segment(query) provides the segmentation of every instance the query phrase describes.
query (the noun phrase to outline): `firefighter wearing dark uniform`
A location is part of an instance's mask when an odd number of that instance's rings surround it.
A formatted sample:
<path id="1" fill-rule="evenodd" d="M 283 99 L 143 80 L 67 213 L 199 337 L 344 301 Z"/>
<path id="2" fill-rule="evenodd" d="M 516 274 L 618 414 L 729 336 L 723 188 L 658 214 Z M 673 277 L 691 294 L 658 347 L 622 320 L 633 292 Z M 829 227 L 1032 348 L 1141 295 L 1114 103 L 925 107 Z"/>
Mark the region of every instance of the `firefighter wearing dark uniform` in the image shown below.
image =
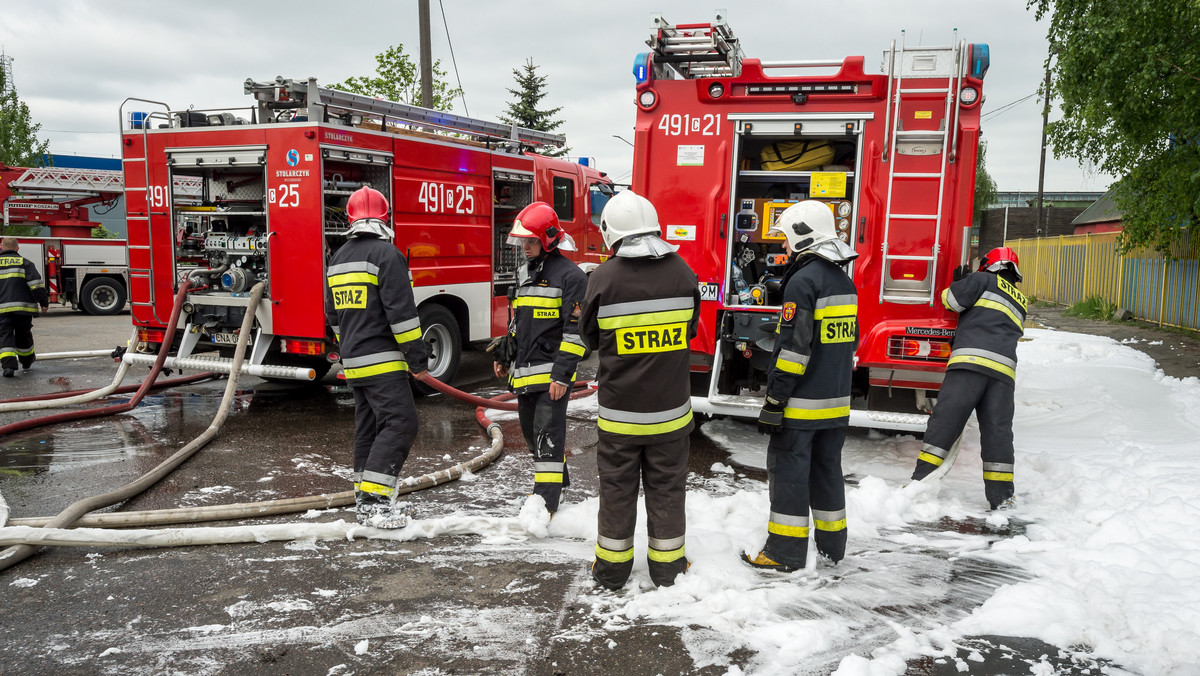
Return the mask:
<path id="1" fill-rule="evenodd" d="M 356 501 L 356 513 L 359 523 L 382 528 L 403 528 L 407 523 L 412 511 L 408 503 L 394 502 L 399 474 L 417 433 L 417 415 L 408 373 L 419 374 L 427 369 L 427 355 L 406 260 L 393 243 L 393 232 L 386 222 L 389 203 L 381 193 L 366 186 L 352 194 L 346 207 L 351 224 L 347 242 L 335 252 L 328 264 L 325 298 L 326 317 L 339 343 L 345 378 L 354 393 L 356 423 L 353 472 Z"/>
<path id="2" fill-rule="evenodd" d="M 689 342 L 695 335 L 701 306 L 697 277 L 672 247 L 660 239 L 661 229 L 652 203 L 627 190 L 610 200 L 603 210 L 600 228 L 613 256 L 591 273 L 579 328 L 589 348 L 599 350 L 599 398 L 597 462 L 600 482 L 598 533 L 592 575 L 599 584 L 614 590 L 622 587 L 632 573 L 639 487 L 644 485 L 648 536 L 648 569 L 655 585 L 668 586 L 689 567 L 685 554 L 685 501 L 689 435 L 694 426 L 690 401 Z"/>
<path id="3" fill-rule="evenodd" d="M 1012 425 L 1013 418 L 1017 343 L 1023 335 L 1027 301 L 1015 285 L 1021 281 L 1017 255 L 1007 246 L 990 251 L 981 262 L 980 270 L 954 282 L 942 294 L 942 302 L 947 309 L 960 314 L 945 377 L 928 423 L 913 479 L 923 479 L 939 467 L 962 432 L 972 412 L 976 413 L 980 429 L 985 495 L 992 509 L 1003 509 L 1013 506 L 1014 485 L 1013 480 L 1014 451 Z"/>
<path id="4" fill-rule="evenodd" d="M 821 202 L 804 201 L 787 208 L 773 228 L 784 235 L 793 258 L 783 280 L 783 301 L 768 379 L 766 400 L 759 417 L 759 431 L 769 434 L 767 465 L 769 475 L 770 511 L 766 544 L 757 556 L 742 555 L 752 566 L 789 572 L 806 566 L 810 529 L 813 533 L 818 553 L 836 563 L 844 557 L 847 539 L 845 497 L 841 466 L 841 452 L 849 419 L 853 357 L 858 342 L 856 288 L 842 267 L 858 255 L 838 238 L 831 209 Z"/>
<path id="5" fill-rule="evenodd" d="M 49 300 L 47 289 L 33 263 L 18 253 L 19 243 L 15 237 L 3 237 L 0 241 L 0 363 L 4 377 L 13 377 L 18 366 L 27 369 L 31 367 L 35 359 L 32 325 L 33 316 L 48 310 Z"/>
<path id="6" fill-rule="evenodd" d="M 563 256 L 561 250 L 574 251 L 574 242 L 559 226 L 558 218 L 551 205 L 535 201 L 519 213 L 509 234 L 509 243 L 522 248 L 526 260 L 511 305 L 513 318 L 510 330 L 516 345 L 515 358 L 511 364 L 495 363 L 496 377 L 507 377 L 510 388 L 517 396 L 520 425 L 534 463 L 534 493 L 544 499 L 547 510 L 552 513 L 558 510 L 562 489 L 570 484 L 565 458 L 567 396 L 576 376 L 576 368 L 586 349 L 578 332 L 580 309 L 588 278 L 577 265 Z"/>

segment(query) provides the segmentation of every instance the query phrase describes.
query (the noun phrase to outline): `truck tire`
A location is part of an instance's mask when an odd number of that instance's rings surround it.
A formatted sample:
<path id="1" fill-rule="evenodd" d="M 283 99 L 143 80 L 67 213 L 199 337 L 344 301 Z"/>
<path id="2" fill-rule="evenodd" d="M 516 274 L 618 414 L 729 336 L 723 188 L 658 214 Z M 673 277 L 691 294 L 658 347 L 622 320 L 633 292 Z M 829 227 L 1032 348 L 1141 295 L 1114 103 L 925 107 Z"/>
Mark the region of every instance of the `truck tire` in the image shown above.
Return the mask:
<path id="1" fill-rule="evenodd" d="M 453 314 L 442 305 L 430 304 L 419 308 L 419 315 L 429 356 L 428 370 L 429 374 L 444 383 L 450 384 L 456 375 L 461 358 L 462 344 L 459 326 Z M 418 392 L 422 394 L 433 394 L 434 389 L 414 381 Z"/>
<path id="2" fill-rule="evenodd" d="M 86 313 L 93 315 L 114 315 L 124 310 L 127 300 L 127 293 L 123 283 L 117 279 L 109 277 L 95 277 L 86 282 L 83 286 L 79 300 L 80 308 Z"/>

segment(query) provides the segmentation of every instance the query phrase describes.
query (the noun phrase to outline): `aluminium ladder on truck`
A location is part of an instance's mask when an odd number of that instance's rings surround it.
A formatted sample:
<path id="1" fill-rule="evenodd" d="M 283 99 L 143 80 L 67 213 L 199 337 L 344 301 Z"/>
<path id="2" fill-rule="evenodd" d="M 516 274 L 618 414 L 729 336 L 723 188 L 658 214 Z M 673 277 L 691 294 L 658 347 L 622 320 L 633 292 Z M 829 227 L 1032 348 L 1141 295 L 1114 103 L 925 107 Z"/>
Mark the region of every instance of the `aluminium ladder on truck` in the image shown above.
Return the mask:
<path id="1" fill-rule="evenodd" d="M 288 101 L 296 110 L 307 109 L 309 118 L 319 121 L 353 114 L 378 116 L 385 124 L 388 120 L 408 123 L 476 136 L 493 141 L 507 141 L 561 147 L 565 145 L 565 136 L 497 122 L 489 121 L 319 86 L 314 78 L 302 81 L 278 77 L 273 81 L 260 83 L 247 78 L 244 85 L 245 93 L 254 95 L 259 105 L 259 119 L 270 119 L 272 109 Z"/>
<path id="2" fill-rule="evenodd" d="M 951 44 L 946 46 L 906 48 L 903 31 L 898 51 L 894 42 L 886 55 L 885 70 L 890 78 L 885 126 L 888 134 L 882 159 L 889 165 L 881 268 L 880 302 L 933 305 L 936 297 L 936 275 L 940 246 L 948 165 L 956 160 L 958 106 L 954 105 L 965 66 L 966 48 L 958 41 L 956 29 Z M 902 120 L 906 104 L 941 106 L 942 114 L 937 128 L 904 130 Z M 928 193 L 930 182 L 936 186 L 936 208 L 933 212 L 895 213 L 896 196 L 919 192 Z M 930 171 L 928 166 L 913 171 L 912 165 L 928 165 L 927 158 L 938 154 L 937 171 Z M 893 274 L 893 263 L 901 264 Z M 932 108 L 927 116 L 933 123 Z"/>
<path id="3" fill-rule="evenodd" d="M 670 75 L 663 66 L 668 66 L 685 79 L 709 77 L 740 77 L 743 55 L 739 40 L 733 33 L 726 20 L 726 10 L 717 10 L 714 21 L 710 23 L 672 25 L 664 19 L 661 13 L 651 13 L 651 36 L 645 43 L 654 50 L 654 60 L 657 78 L 662 79 Z"/>

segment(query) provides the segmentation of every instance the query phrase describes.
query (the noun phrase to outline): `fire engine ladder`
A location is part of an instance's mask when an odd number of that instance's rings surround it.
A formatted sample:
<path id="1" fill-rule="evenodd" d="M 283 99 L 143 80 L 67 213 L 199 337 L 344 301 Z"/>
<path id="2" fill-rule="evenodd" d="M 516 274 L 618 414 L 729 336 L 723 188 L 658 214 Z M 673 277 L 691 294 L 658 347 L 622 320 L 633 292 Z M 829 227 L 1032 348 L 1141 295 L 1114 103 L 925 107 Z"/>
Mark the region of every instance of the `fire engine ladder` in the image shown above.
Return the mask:
<path id="1" fill-rule="evenodd" d="M 318 86 L 315 79 L 305 81 L 277 78 L 274 82 L 257 83 L 247 79 L 244 92 L 252 93 L 261 101 L 273 91 L 285 90 L 291 99 L 308 106 L 310 119 L 323 119 L 327 116 L 339 117 L 334 111 L 350 114 L 378 116 L 385 122 L 391 120 L 481 137 L 490 140 L 503 140 L 534 145 L 565 146 L 566 136 L 496 122 L 488 121 L 421 107 Z"/>
<path id="2" fill-rule="evenodd" d="M 118 170 L 97 170 L 47 167 L 29 169 L 10 185 L 23 191 L 33 191 L 75 195 L 82 193 L 124 192 L 123 173 Z"/>
<path id="3" fill-rule="evenodd" d="M 645 43 L 654 50 L 655 77 L 664 78 L 670 76 L 661 66 L 668 66 L 685 79 L 712 77 L 736 77 L 740 75 L 743 56 L 739 41 L 726 22 L 726 10 L 717 10 L 714 22 L 706 23 L 672 25 L 664 19 L 661 13 L 651 13 L 651 36 Z"/>
<path id="4" fill-rule="evenodd" d="M 956 29 L 951 45 L 906 49 L 902 30 L 899 51 L 893 42 L 885 64 L 889 77 L 889 105 L 886 112 L 885 128 L 889 134 L 882 159 L 889 164 L 880 286 L 880 302 L 933 305 L 936 297 L 936 273 L 939 256 L 945 189 L 949 163 L 955 162 L 950 144 L 956 140 L 957 108 L 954 104 L 963 70 L 964 47 L 959 43 Z M 915 101 L 935 103 L 940 96 L 944 107 L 940 128 L 936 130 L 904 130 L 901 115 L 904 103 Z M 915 186 L 923 194 L 929 194 L 925 182 L 936 182 L 936 210 L 932 213 L 893 213 L 893 197 Z M 938 172 L 897 171 L 898 155 L 934 154 L 941 154 Z M 912 245 L 898 245 L 905 237 L 905 230 L 927 229 L 931 221 L 933 228 L 932 248 L 913 250 Z M 892 263 L 899 261 L 926 262 L 926 272 L 923 279 L 915 279 L 915 274 L 892 275 Z M 945 85 L 922 88 L 922 82 L 932 79 Z M 890 90 L 894 80 L 894 97 Z"/>

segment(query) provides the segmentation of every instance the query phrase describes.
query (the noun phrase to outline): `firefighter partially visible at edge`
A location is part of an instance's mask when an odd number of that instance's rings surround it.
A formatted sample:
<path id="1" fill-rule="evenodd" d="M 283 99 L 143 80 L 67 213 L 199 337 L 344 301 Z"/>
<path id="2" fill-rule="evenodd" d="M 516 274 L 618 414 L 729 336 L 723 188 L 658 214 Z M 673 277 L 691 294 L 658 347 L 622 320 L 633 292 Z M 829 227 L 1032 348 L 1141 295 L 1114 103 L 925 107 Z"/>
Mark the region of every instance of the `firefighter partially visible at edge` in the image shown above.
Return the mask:
<path id="1" fill-rule="evenodd" d="M 382 193 L 365 186 L 351 195 L 346 208 L 350 223 L 347 242 L 329 260 L 324 312 L 340 346 L 344 375 L 354 394 L 356 424 L 353 455 L 353 476 L 358 523 L 379 528 L 396 529 L 405 527 L 413 513 L 410 502 L 396 502 L 397 479 L 418 431 L 417 413 L 408 374 L 421 375 L 427 368 L 427 355 L 406 259 L 393 243 L 394 233 L 387 223 L 389 204 Z"/>
<path id="2" fill-rule="evenodd" d="M 18 254 L 19 244 L 17 238 L 7 236 L 0 239 L 0 365 L 4 377 L 14 377 L 18 364 L 25 369 L 29 369 L 35 360 L 32 326 L 33 317 L 48 311 L 49 301 L 48 291 L 33 262 Z"/>
<path id="3" fill-rule="evenodd" d="M 960 314 L 944 379 L 925 432 L 924 441 L 912 478 L 920 481 L 942 465 L 974 410 L 979 422 L 985 496 L 992 510 L 1014 507 L 1014 453 L 1012 425 L 1014 413 L 1016 346 L 1023 333 L 1028 300 L 1015 286 L 1022 280 L 1017 254 L 1010 248 L 1000 247 L 992 250 L 982 259 L 979 270 L 955 281 L 941 293 L 945 308 Z"/>
<path id="4" fill-rule="evenodd" d="M 685 503 L 690 433 L 695 425 L 690 401 L 689 342 L 696 335 L 700 309 L 698 277 L 669 243 L 663 242 L 656 209 L 648 200 L 630 191 L 622 192 L 606 203 L 599 228 L 612 256 L 591 273 L 579 327 L 589 348 L 599 350 L 598 393 L 599 398 L 597 464 L 600 484 L 597 538 L 592 576 L 601 585 L 614 591 L 624 585 L 632 572 L 639 486 L 644 486 L 648 540 L 647 563 L 651 579 L 656 586 L 671 586 L 678 575 L 687 572 Z"/>
<path id="5" fill-rule="evenodd" d="M 581 303 L 587 286 L 587 278 L 580 268 L 560 252 L 576 250 L 574 241 L 560 226 L 557 214 L 549 204 L 534 201 L 517 215 L 507 241 L 521 249 L 526 263 L 518 270 L 518 284 L 511 298 L 512 319 L 509 332 L 515 342 L 515 357 L 511 363 L 494 362 L 494 372 L 497 378 L 507 378 L 510 390 L 516 394 L 521 430 L 534 461 L 534 494 L 544 499 L 546 508 L 552 515 L 558 510 L 562 491 L 570 482 L 565 460 L 566 418 L 570 390 L 575 380 L 577 365 L 587 352 L 578 330 Z"/>
<path id="6" fill-rule="evenodd" d="M 742 555 L 751 566 L 788 572 L 806 567 L 811 523 L 818 554 L 835 564 L 844 557 L 847 542 L 846 503 L 840 458 L 849 420 L 853 361 L 858 339 L 856 287 L 843 267 L 858 255 L 838 237 L 832 212 L 820 201 L 804 201 L 786 208 L 772 230 L 784 235 L 792 259 L 782 281 L 783 301 L 768 378 L 766 398 L 758 419 L 759 432 L 770 433 L 767 451 L 770 509 L 765 548 L 755 556 Z"/>

